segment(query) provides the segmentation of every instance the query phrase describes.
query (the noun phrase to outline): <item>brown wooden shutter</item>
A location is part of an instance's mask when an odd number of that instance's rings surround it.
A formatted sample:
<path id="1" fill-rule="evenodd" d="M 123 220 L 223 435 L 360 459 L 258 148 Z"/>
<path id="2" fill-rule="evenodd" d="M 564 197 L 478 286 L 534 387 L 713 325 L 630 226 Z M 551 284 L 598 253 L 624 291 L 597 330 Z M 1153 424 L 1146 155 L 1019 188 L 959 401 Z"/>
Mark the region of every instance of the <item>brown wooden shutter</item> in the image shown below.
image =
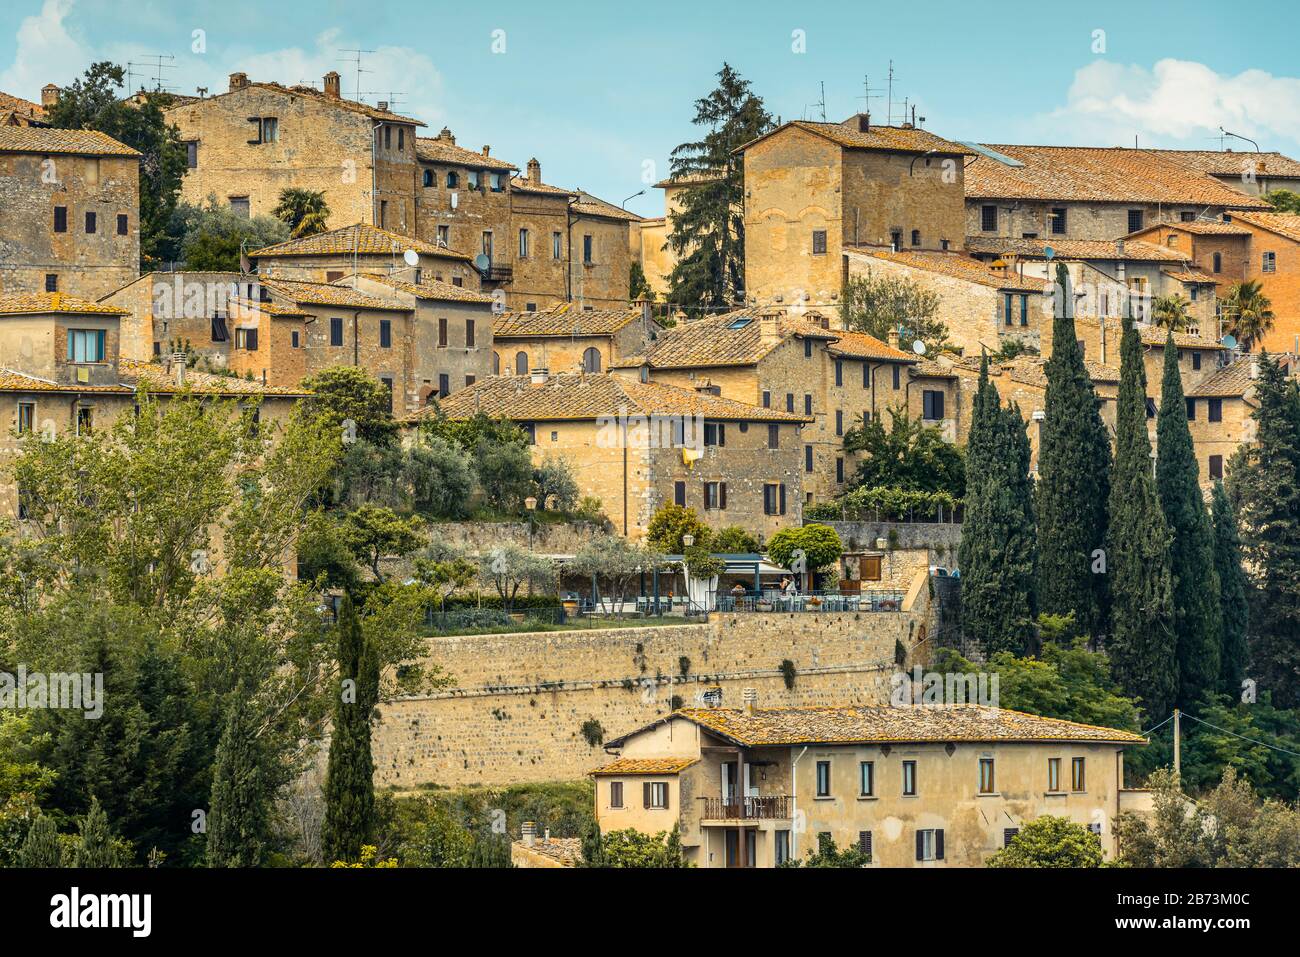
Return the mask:
<path id="1" fill-rule="evenodd" d="M 916 833 L 916 860 L 920 861 L 924 860 L 924 844 L 923 831 L 918 829 Z"/>
<path id="2" fill-rule="evenodd" d="M 782 483 L 778 486 L 779 492 L 779 515 L 786 515 L 786 487 L 784 483 Z"/>
<path id="3" fill-rule="evenodd" d="M 643 782 L 643 806 L 647 809 L 651 807 L 651 787 L 649 782 Z"/>
<path id="4" fill-rule="evenodd" d="M 668 810 L 669 806 L 669 785 L 666 781 L 663 785 L 663 793 L 664 797 L 663 802 L 663 807 Z"/>
<path id="5" fill-rule="evenodd" d="M 935 860 L 944 860 L 944 829 L 936 829 L 934 833 L 935 835 Z"/>
<path id="6" fill-rule="evenodd" d="M 726 509 L 727 505 L 727 482 L 719 482 L 719 509 Z"/>

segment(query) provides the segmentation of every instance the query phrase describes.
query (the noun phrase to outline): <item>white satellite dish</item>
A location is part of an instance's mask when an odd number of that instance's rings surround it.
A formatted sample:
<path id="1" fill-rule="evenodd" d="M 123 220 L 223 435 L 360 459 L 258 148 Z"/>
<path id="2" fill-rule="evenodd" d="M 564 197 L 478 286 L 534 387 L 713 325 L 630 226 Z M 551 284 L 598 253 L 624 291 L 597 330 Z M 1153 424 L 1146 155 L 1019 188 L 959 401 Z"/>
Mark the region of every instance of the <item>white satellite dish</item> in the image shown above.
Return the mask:
<path id="1" fill-rule="evenodd" d="M 1230 334 L 1226 334 L 1221 340 L 1221 344 L 1227 349 L 1234 349 L 1237 345 L 1237 340 Z"/>
<path id="2" fill-rule="evenodd" d="M 414 249 L 407 249 L 402 256 L 407 265 L 413 267 L 418 266 L 419 262 L 419 255 Z"/>
<path id="3" fill-rule="evenodd" d="M 913 343 L 912 348 L 915 353 L 919 355 L 924 355 L 926 352 L 926 347 L 923 341 L 917 338 Z"/>

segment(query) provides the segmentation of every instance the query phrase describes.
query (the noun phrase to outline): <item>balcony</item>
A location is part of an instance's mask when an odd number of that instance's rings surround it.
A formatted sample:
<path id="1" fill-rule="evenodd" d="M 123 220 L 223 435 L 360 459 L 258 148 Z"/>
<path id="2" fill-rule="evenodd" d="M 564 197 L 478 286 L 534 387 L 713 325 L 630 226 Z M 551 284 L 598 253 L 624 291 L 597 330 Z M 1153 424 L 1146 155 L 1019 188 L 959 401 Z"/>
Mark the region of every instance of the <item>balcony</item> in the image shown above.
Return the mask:
<path id="1" fill-rule="evenodd" d="M 790 817 L 790 797 L 786 795 L 764 795 L 743 797 L 704 797 L 703 820 L 764 820 L 785 819 Z"/>
<path id="2" fill-rule="evenodd" d="M 509 283 L 512 279 L 513 271 L 511 266 L 505 266 L 493 264 L 480 271 L 483 282 L 501 283 Z"/>

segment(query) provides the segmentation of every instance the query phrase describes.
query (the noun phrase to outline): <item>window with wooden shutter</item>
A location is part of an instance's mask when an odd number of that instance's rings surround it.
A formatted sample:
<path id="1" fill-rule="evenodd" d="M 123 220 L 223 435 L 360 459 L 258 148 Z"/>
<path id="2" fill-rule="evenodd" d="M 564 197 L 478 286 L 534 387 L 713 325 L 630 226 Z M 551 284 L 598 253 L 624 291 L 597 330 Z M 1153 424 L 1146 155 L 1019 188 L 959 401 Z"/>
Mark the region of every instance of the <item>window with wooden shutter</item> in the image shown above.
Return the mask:
<path id="1" fill-rule="evenodd" d="M 872 854 L 872 831 L 859 831 L 858 845 L 859 851 L 869 856 Z"/>
<path id="2" fill-rule="evenodd" d="M 674 483 L 674 504 L 680 506 L 686 506 L 686 483 L 683 481 L 678 481 Z"/>
<path id="3" fill-rule="evenodd" d="M 1006 828 L 1004 831 L 1004 847 L 1009 846 L 1019 832 L 1019 828 Z"/>
<path id="4" fill-rule="evenodd" d="M 623 808 L 623 783 L 619 781 L 610 782 L 610 801 L 609 803 L 611 808 Z"/>

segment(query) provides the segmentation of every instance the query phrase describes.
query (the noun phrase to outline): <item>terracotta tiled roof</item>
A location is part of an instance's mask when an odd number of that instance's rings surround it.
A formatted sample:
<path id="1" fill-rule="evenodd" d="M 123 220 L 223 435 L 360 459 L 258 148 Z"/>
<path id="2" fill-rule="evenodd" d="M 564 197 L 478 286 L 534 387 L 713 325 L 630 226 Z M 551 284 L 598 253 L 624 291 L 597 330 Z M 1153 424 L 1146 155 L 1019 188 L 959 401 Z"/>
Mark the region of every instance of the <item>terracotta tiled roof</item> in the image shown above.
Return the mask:
<path id="1" fill-rule="evenodd" d="M 968 199 L 1021 199 L 1084 202 L 1136 202 L 1255 208 L 1268 206 L 1263 200 L 1240 193 L 1209 176 L 1147 150 L 1119 148 L 995 145 L 989 148 L 1023 164 L 1015 168 L 988 156 L 980 156 L 965 168 L 965 191 Z"/>
<path id="2" fill-rule="evenodd" d="M 0 152 L 131 157 L 138 158 L 142 155 L 137 151 L 98 131 L 90 130 L 72 130 L 30 126 L 0 126 Z"/>
<path id="3" fill-rule="evenodd" d="M 123 385 L 61 385 L 53 381 L 0 367 L 0 392 L 48 392 L 61 393 L 65 392 L 130 395 L 133 390 Z"/>
<path id="4" fill-rule="evenodd" d="M 572 204 L 572 209 L 579 215 L 637 222 L 641 220 L 640 216 L 584 192 L 579 192 L 579 199 Z"/>
<path id="5" fill-rule="evenodd" d="M 870 124 L 869 132 L 860 132 L 856 117 L 841 123 L 798 121 L 791 121 L 781 127 L 738 148 L 738 153 L 788 128 L 794 128 L 825 137 L 845 148 L 922 154 L 932 151 L 943 154 L 960 155 L 976 155 L 967 146 L 941 138 L 923 129 Z"/>
<path id="6" fill-rule="evenodd" d="M 939 378 L 954 379 L 958 377 L 951 367 L 934 360 L 923 360 L 915 365 L 910 373 L 915 377 Z"/>
<path id="7" fill-rule="evenodd" d="M 646 363 L 652 368 L 684 368 L 745 365 L 755 364 L 784 341 L 797 335 L 833 341 L 839 334 L 785 314 L 778 319 L 777 336 L 770 340 L 763 340 L 761 314 L 767 308 L 754 306 L 678 325 L 661 333 L 646 355 L 635 359 L 635 364 Z"/>
<path id="8" fill-rule="evenodd" d="M 507 161 L 459 146 L 449 139 L 451 131 L 444 129 L 438 138 L 416 137 L 416 155 L 421 161 L 498 171 L 510 171 L 518 168 Z"/>
<path id="9" fill-rule="evenodd" d="M 676 774 L 698 762 L 697 758 L 662 757 L 658 758 L 621 758 L 588 773 L 594 775 L 645 775 Z"/>
<path id="10" fill-rule="evenodd" d="M 340 286 L 332 284 L 275 278 L 261 277 L 259 282 L 272 293 L 295 303 L 396 311 L 408 311 L 408 307 L 395 301 L 365 294 L 346 286 Z"/>
<path id="11" fill-rule="evenodd" d="M 1045 249 L 1049 247 L 1053 250 L 1053 258 L 1064 260 L 1125 260 L 1163 262 L 1182 262 L 1191 259 L 1188 254 L 1159 244 L 1125 238 L 1122 253 L 1116 241 L 1106 240 L 1065 240 L 1023 239 L 979 236 L 967 236 L 966 241 L 967 251 L 972 253 L 1017 256 L 1034 259 L 1045 259 Z M 1191 224 L 1176 223 L 1168 225 L 1182 226 Z"/>
<path id="12" fill-rule="evenodd" d="M 299 397 L 310 395 L 310 392 L 297 388 L 262 385 L 260 381 L 202 372 L 192 368 L 185 370 L 185 385 L 178 386 L 173 375 L 168 372 L 164 365 L 120 358 L 119 367 L 124 383 L 131 385 L 140 384 L 151 393 L 175 394 L 185 391 L 228 396 L 253 396 L 257 395 Z"/>
<path id="13" fill-rule="evenodd" d="M 863 248 L 849 251 L 850 256 L 876 258 L 912 268 L 920 269 L 941 274 L 957 279 L 996 289 L 1042 293 L 1050 287 L 1049 281 L 1033 277 L 1021 276 L 1011 271 L 1003 272 L 994 270 L 974 258 L 959 252 L 899 251 Z"/>
<path id="14" fill-rule="evenodd" d="M 369 224 L 359 223 L 297 239 L 293 239 L 248 253 L 253 258 L 284 256 L 332 256 L 356 254 L 363 255 L 394 255 L 400 257 L 409 248 L 420 254 L 469 261 L 473 258 L 468 255 L 412 237 L 404 236 Z"/>
<path id="15" fill-rule="evenodd" d="M 890 346 L 886 343 L 864 332 L 845 330 L 835 330 L 834 334 L 838 339 L 827 348 L 832 355 L 851 358 L 893 361 L 913 364 L 919 361 L 916 354 L 911 354 Z"/>
<path id="16" fill-rule="evenodd" d="M 511 179 L 512 190 L 516 192 L 533 193 L 558 196 L 577 196 L 576 191 L 561 188 L 540 182 L 534 182 L 525 177 L 516 176 Z"/>
<path id="17" fill-rule="evenodd" d="M 322 90 L 302 85 L 285 86 L 274 82 L 249 82 L 242 88 L 213 95 L 197 101 L 201 104 L 240 92 L 244 89 L 262 89 L 305 98 L 340 109 L 366 116 L 370 118 L 389 122 L 425 126 L 422 121 L 360 102 L 342 97 L 329 97 Z M 177 103 L 164 112 L 191 107 L 196 102 L 191 97 L 188 103 Z"/>
<path id="18" fill-rule="evenodd" d="M 1193 169 L 1220 177 L 1238 177 L 1249 170 L 1253 170 L 1256 176 L 1300 178 L 1300 162 L 1278 152 L 1247 153 L 1228 150 L 1151 150 L 1151 152 Z"/>
<path id="19" fill-rule="evenodd" d="M 1174 332 L 1173 337 L 1176 347 L 1183 348 L 1209 350 L 1221 350 L 1225 347 L 1213 340 L 1202 336 L 1184 332 Z M 1149 324 L 1136 325 L 1143 345 L 1163 347 L 1166 343 L 1168 332 L 1165 328 Z"/>
<path id="20" fill-rule="evenodd" d="M 540 855 L 551 859 L 565 867 L 575 867 L 583 860 L 582 839 L 574 837 L 553 837 L 549 838 L 539 835 L 534 838 L 534 842 L 530 847 L 520 840 L 512 841 L 512 846 L 519 848 L 521 852 Z"/>
<path id="21" fill-rule="evenodd" d="M 437 407 L 451 419 L 467 419 L 478 413 L 520 421 L 582 421 L 623 414 L 704 416 L 709 419 L 731 421 L 807 422 L 812 420 L 796 414 L 758 407 L 708 394 L 655 382 L 642 383 L 620 375 L 567 373 L 549 376 L 544 384 L 533 384 L 530 376 L 497 376 L 479 381 L 440 400 Z M 438 411 L 431 403 L 407 418 L 413 420 L 436 416 Z"/>
<path id="22" fill-rule="evenodd" d="M 46 111 L 44 107 L 37 103 L 18 97 L 0 91 L 0 112 L 7 112 L 12 111 L 30 117 L 42 120 L 46 117 Z"/>
<path id="23" fill-rule="evenodd" d="M 1047 379 L 1044 368 L 1046 360 L 1036 356 L 1022 356 L 990 367 L 995 374 L 1007 373 L 1013 381 L 1045 389 L 1047 385 Z M 1095 383 L 1117 383 L 1120 378 L 1120 372 L 1118 368 L 1093 361 L 1085 361 L 1084 365 L 1091 381 Z M 971 371 L 978 371 L 978 361 L 971 356 L 969 361 L 965 361 L 960 365 Z"/>
<path id="24" fill-rule="evenodd" d="M 365 277 L 389 286 L 395 289 L 415 296 L 420 299 L 475 303 L 492 303 L 492 296 L 464 287 L 423 277 L 419 284 L 385 275 L 372 273 L 362 273 Z M 349 284 L 349 278 L 345 277 L 335 284 L 344 285 Z"/>
<path id="25" fill-rule="evenodd" d="M 1296 242 L 1300 242 L 1300 214 L 1271 212 L 1238 212 L 1233 214 L 1234 221 L 1239 220 L 1270 231 Z"/>
<path id="26" fill-rule="evenodd" d="M 1193 268 L 1183 268 L 1181 269 L 1163 269 L 1162 273 L 1178 281 L 1186 283 L 1209 284 L 1217 284 L 1218 278 Z"/>
<path id="27" fill-rule="evenodd" d="M 1253 394 L 1256 380 L 1251 374 L 1253 366 L 1257 360 L 1253 357 L 1243 356 L 1219 369 L 1186 393 L 1190 397 L 1244 397 L 1249 392 Z"/>
<path id="28" fill-rule="evenodd" d="M 544 336 L 580 337 L 613 335 L 641 317 L 640 310 L 585 310 L 574 308 L 571 303 L 564 303 L 548 310 L 501 313 L 494 318 L 494 337 L 501 338 Z"/>
<path id="29" fill-rule="evenodd" d="M 820 744 L 944 742 L 1036 742 L 1069 741 L 1124 744 L 1146 744 L 1148 739 L 1130 732 L 1043 717 L 979 705 L 950 705 L 903 707 L 881 706 L 847 707 L 816 707 L 743 710 L 698 708 L 680 709 L 649 728 L 673 718 L 683 718 L 725 739 L 745 747 Z M 619 747 L 631 734 L 608 742 L 607 747 Z"/>
<path id="30" fill-rule="evenodd" d="M 58 313 L 118 315 L 122 316 L 131 315 L 130 311 L 114 306 L 98 303 L 61 293 L 0 293 L 0 315 Z"/>

